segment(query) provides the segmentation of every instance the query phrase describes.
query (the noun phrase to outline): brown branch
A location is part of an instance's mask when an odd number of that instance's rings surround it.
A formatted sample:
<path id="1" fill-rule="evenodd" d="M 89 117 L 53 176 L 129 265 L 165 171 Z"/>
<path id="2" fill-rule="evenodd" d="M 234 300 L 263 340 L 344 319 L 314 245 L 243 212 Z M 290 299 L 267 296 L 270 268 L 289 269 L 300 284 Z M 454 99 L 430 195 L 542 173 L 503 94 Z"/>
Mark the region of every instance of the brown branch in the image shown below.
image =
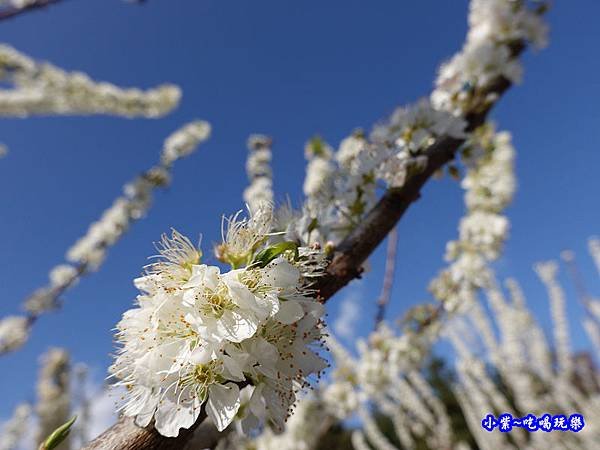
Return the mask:
<path id="1" fill-rule="evenodd" d="M 353 231 L 338 246 L 324 276 L 319 280 L 317 288 L 323 301 L 326 301 L 352 280 L 361 276 L 363 264 L 367 258 L 383 240 L 403 216 L 407 210 L 420 196 L 421 189 L 432 176 L 449 162 L 453 160 L 456 152 L 466 140 L 446 136 L 440 138 L 423 153 L 427 158 L 426 167 L 420 172 L 412 176 L 402 187 L 390 189 L 385 193 L 376 205 Z M 489 103 L 481 107 L 479 111 L 467 115 L 467 131 L 472 131 L 483 124 L 493 104 Z M 499 97 L 511 86 L 510 80 L 501 77 L 491 82 L 482 97 L 487 97 L 486 93 L 495 94 Z M 524 49 L 522 45 L 515 48 L 515 54 L 519 54 Z"/>
<path id="2" fill-rule="evenodd" d="M 38 0 L 21 8 L 16 7 L 12 7 L 4 9 L 0 11 L 0 20 L 9 19 L 24 13 L 45 8 L 53 4 L 59 3 L 62 0 Z"/>
<path id="3" fill-rule="evenodd" d="M 168 438 L 161 435 L 155 429 L 152 424 L 144 428 L 136 426 L 132 417 L 121 417 L 116 424 L 111 427 L 83 448 L 83 450 L 154 450 L 179 450 L 185 447 L 192 437 L 195 431 L 206 418 L 206 414 L 203 407 L 200 416 L 194 425 L 188 429 L 181 429 L 178 437 L 174 438 Z"/>
<path id="4" fill-rule="evenodd" d="M 397 227 L 394 227 L 389 234 L 387 238 L 388 242 L 386 253 L 385 270 L 382 288 L 380 295 L 377 301 L 377 310 L 375 320 L 375 329 L 382 322 L 385 316 L 385 311 L 388 303 L 389 303 L 393 286 L 398 239 L 398 234 Z"/>
<path id="5" fill-rule="evenodd" d="M 426 167 L 420 172 L 408 179 L 404 186 L 388 190 L 363 220 L 337 247 L 325 274 L 317 282 L 315 287 L 322 302 L 326 301 L 355 278 L 360 277 L 363 265 L 367 258 L 392 230 L 408 209 L 420 196 L 421 189 L 432 176 L 454 158 L 457 151 L 466 140 L 446 136 L 440 138 L 424 152 L 427 159 Z M 162 436 L 151 427 L 143 428 L 136 427 L 131 418 L 122 417 L 118 422 L 84 448 L 86 450 L 168 450 L 183 448 L 188 442 L 194 430 L 205 416 L 189 430 L 182 429 L 178 438 L 167 438 Z M 493 103 L 489 102 L 479 106 L 477 110 L 466 115 L 467 131 L 471 131 L 483 124 Z M 497 100 L 511 85 L 510 81 L 502 76 L 491 82 L 480 98 L 489 98 L 488 94 L 495 94 Z M 514 57 L 520 54 L 524 48 L 524 44 L 519 43 L 513 46 Z"/>

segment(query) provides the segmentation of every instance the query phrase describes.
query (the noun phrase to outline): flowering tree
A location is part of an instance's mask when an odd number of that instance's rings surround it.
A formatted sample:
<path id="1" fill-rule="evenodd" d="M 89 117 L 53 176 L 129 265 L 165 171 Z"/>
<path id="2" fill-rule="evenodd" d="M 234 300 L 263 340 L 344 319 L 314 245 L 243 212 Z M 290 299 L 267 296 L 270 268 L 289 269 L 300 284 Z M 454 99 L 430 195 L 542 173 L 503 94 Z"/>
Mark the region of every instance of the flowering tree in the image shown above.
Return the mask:
<path id="1" fill-rule="evenodd" d="M 500 131 L 486 117 L 493 106 L 521 76 L 520 54 L 530 45 L 541 48 L 546 44 L 545 5 L 513 0 L 471 0 L 469 30 L 463 48 L 441 66 L 431 95 L 398 110 L 366 132 L 358 130 L 342 141 L 337 150 L 317 136 L 305 145 L 307 164 L 303 204 L 275 204 L 270 164 L 272 142 L 269 136 L 251 135 L 247 167 L 249 185 L 242 195 L 247 208 L 222 220 L 222 242 L 213 248 L 220 265 L 204 264 L 203 251 L 174 229 L 158 243 L 159 256 L 134 283 L 139 292 L 133 308 L 125 312 L 116 329 L 117 355 L 109 371 L 113 387 L 122 393 L 119 422 L 94 439 L 80 438 L 86 449 L 259 448 L 316 448 L 320 437 L 335 425 L 357 413 L 363 427 L 352 432 L 353 448 L 413 448 L 422 441 L 430 448 L 539 448 L 541 435 L 486 435 L 479 422 L 490 411 L 512 411 L 515 416 L 547 406 L 584 411 L 591 422 L 596 415 L 598 385 L 570 388 L 577 367 L 569 348 L 562 290 L 555 280 L 556 266 L 550 263 L 536 267 L 549 292 L 555 326 L 555 356 L 551 353 L 514 280 L 507 283 L 512 298 L 508 302 L 489 264 L 500 256 L 509 225 L 503 213 L 515 190 L 511 133 Z M 354 357 L 325 328 L 323 304 L 361 274 L 371 253 L 391 233 L 431 178 L 445 171 L 462 181 L 467 212 L 459 225 L 459 237 L 447 246 L 448 265 L 429 286 L 438 303 L 417 308 L 407 314 L 405 331 L 397 334 L 383 320 L 392 280 L 388 275 L 380 300 L 376 329 L 367 341 L 358 343 L 358 357 Z M 193 121 L 166 139 L 159 162 L 125 186 L 124 193 L 67 253 L 68 262 L 51 269 L 49 285 L 36 290 L 25 302 L 26 315 L 7 317 L 0 322 L 0 351 L 16 351 L 26 340 L 40 314 L 56 308 L 58 296 L 101 265 L 108 250 L 134 222 L 149 211 L 153 189 L 169 183 L 174 162 L 190 154 L 211 132 L 205 121 Z M 172 109 L 181 97 L 178 88 L 168 85 L 144 92 L 92 81 L 88 77 L 34 61 L 9 47 L 0 47 L 0 76 L 13 88 L 0 91 L 0 113 L 8 117 L 47 114 L 99 114 L 158 117 Z M 68 403 L 65 399 L 68 355 L 56 349 L 43 358 L 38 401 L 39 443 L 68 417 Z M 449 339 L 459 356 L 452 390 L 472 439 L 462 441 L 455 435 L 447 407 L 423 373 L 423 360 L 438 340 Z M 553 442 L 568 447 L 592 448 L 598 437 L 596 432 L 578 435 L 553 434 Z M 589 300 L 586 329 L 597 345 L 600 336 L 596 303 Z M 22 404 L 8 426 L 7 436 L 18 436 L 30 411 Z M 5 18 L 54 2 L 12 2 L 6 7 Z M 391 418 L 395 437 L 384 435 L 374 413 Z M 486 381 L 486 354 L 501 381 Z M 391 234 L 387 264 L 393 265 L 397 235 Z M 478 298 L 483 291 L 495 316 L 488 317 Z M 469 340 L 481 340 L 485 355 L 464 344 Z M 526 338 L 536 343 L 529 356 L 521 350 Z M 591 251 L 598 260 L 598 241 L 591 240 Z M 335 369 L 318 383 L 331 361 Z M 534 386 L 545 386 L 543 395 L 534 392 Z M 497 338 L 492 323 L 502 332 Z M 84 416 L 86 401 L 79 401 Z M 530 356 L 536 367 L 526 364 Z"/>

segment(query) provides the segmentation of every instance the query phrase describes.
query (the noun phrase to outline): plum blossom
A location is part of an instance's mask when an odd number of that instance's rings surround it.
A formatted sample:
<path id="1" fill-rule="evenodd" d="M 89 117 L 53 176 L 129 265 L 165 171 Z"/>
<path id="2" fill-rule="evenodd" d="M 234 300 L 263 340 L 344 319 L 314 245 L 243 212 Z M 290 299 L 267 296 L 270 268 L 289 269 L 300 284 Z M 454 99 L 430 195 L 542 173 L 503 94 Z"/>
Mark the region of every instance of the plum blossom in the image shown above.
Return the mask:
<path id="1" fill-rule="evenodd" d="M 547 44 L 548 27 L 539 14 L 524 7 L 519 2 L 503 0 L 472 0 L 470 3 L 468 20 L 469 24 L 469 30 L 467 40 L 471 42 L 479 42 L 490 41 L 502 43 L 523 40 L 530 42 L 537 48 L 544 48 Z"/>
<path id="2" fill-rule="evenodd" d="M 181 90 L 176 86 L 167 84 L 145 91 L 134 88 L 125 89 L 105 82 L 95 82 L 82 72 L 67 72 L 48 63 L 38 62 L 5 44 L 0 46 L 0 79 L 12 88 L 0 90 L 0 116 L 21 117 L 36 115 L 58 114 L 63 115 L 107 114 L 128 117 L 161 117 L 177 106 L 181 96 Z"/>
<path id="3" fill-rule="evenodd" d="M 260 135 L 251 135 L 248 139 L 248 146 L 249 152 L 246 164 L 246 171 L 250 184 L 245 190 L 243 194 L 244 201 L 248 204 L 249 209 L 254 211 L 260 207 L 262 203 L 267 203 L 271 204 L 273 201 L 272 170 L 270 164 L 272 156 L 271 151 L 272 140 L 268 136 Z"/>
<path id="4" fill-rule="evenodd" d="M 171 237 L 164 237 L 159 247 L 161 260 L 147 267 L 145 275 L 134 282 L 141 292 L 137 299 L 137 307 L 126 312 L 118 326 L 117 339 L 121 347 L 110 371 L 129 392 L 123 407 L 124 414 L 135 417 L 137 425 L 144 426 L 154 419 L 156 429 L 165 436 L 177 436 L 181 428 L 189 428 L 198 418 L 203 407 L 219 430 L 223 430 L 237 415 L 243 400 L 247 401 L 244 422 L 253 426 L 263 423 L 280 430 L 296 400 L 296 394 L 310 385 L 309 377 L 325 369 L 326 363 L 317 353 L 321 343 L 323 306 L 313 298 L 302 274 L 301 252 L 288 242 L 269 243 L 272 210 L 263 208 L 246 218 L 235 215 L 226 221 L 225 241 L 219 247 L 232 267 L 229 271 L 201 263 L 201 252 L 186 238 L 174 231 Z M 248 384 L 253 390 L 248 400 Z"/>
<path id="5" fill-rule="evenodd" d="M 8 316 L 0 320 L 0 354 L 12 351 L 23 346 L 27 340 L 29 335 L 29 321 L 27 317 L 23 316 Z"/>
<path id="6" fill-rule="evenodd" d="M 0 450 L 12 450 L 18 447 L 23 441 L 31 425 L 33 412 L 31 406 L 25 402 L 16 406 L 10 419 L 3 423 L 1 431 Z"/>
<path id="7" fill-rule="evenodd" d="M 475 0 L 470 3 L 469 30 L 463 49 L 440 67 L 434 90 L 431 95 L 431 101 L 436 109 L 445 110 L 457 115 L 487 107 L 496 98 L 486 90 L 493 81 L 502 78 L 517 84 L 522 76 L 522 67 L 515 57 L 515 50 L 528 41 L 541 48 L 546 45 L 547 28 L 540 16 L 540 11 L 530 9 L 525 1 L 501 0 Z"/>
<path id="8" fill-rule="evenodd" d="M 467 170 L 461 184 L 465 192 L 464 198 L 467 211 L 459 225 L 459 239 L 448 243 L 446 250 L 446 259 L 450 264 L 430 283 L 430 289 L 436 298 L 444 302 L 444 306 L 450 310 L 456 308 L 461 302 L 466 303 L 474 299 L 477 290 L 489 286 L 490 278 L 488 262 L 497 259 L 509 232 L 509 222 L 502 213 L 512 199 L 515 190 L 514 153 L 510 134 L 505 132 L 496 133 L 494 127 L 489 123 L 476 130 L 467 141 L 462 154 Z"/>

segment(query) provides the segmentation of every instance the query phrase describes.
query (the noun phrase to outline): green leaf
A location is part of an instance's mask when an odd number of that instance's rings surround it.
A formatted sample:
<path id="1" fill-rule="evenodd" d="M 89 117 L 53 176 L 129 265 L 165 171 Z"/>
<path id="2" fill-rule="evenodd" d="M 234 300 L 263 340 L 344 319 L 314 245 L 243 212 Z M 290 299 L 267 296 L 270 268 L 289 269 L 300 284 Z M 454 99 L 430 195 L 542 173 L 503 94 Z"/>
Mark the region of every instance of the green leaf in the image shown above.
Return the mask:
<path id="1" fill-rule="evenodd" d="M 264 249 L 255 256 L 252 265 L 257 265 L 260 267 L 264 267 L 276 258 L 282 254 L 287 251 L 293 251 L 296 259 L 299 257 L 298 250 L 298 246 L 295 242 L 289 241 L 285 241 L 273 245 L 268 247 Z"/>
<path id="2" fill-rule="evenodd" d="M 39 450 L 51 450 L 55 448 L 69 435 L 71 427 L 75 422 L 78 416 L 73 416 L 69 421 L 59 427 L 54 431 L 50 435 L 42 444 L 40 444 Z"/>

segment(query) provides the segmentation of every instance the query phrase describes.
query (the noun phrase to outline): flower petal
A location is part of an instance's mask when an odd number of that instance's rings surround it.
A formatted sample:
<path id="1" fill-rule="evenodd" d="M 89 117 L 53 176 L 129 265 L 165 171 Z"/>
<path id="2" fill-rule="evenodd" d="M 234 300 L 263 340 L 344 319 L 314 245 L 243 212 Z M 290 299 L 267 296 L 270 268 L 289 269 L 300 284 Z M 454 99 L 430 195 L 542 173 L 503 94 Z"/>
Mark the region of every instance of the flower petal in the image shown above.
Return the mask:
<path id="1" fill-rule="evenodd" d="M 209 387 L 209 398 L 206 407 L 206 412 L 219 431 L 223 431 L 232 421 L 240 407 L 239 391 L 239 387 L 232 383 L 226 385 L 214 384 Z"/>
<path id="2" fill-rule="evenodd" d="M 177 392 L 173 389 L 170 393 L 163 398 L 159 404 L 155 416 L 155 427 L 160 434 L 167 437 L 177 437 L 181 428 L 188 428 L 194 424 L 199 416 L 201 409 L 201 403 L 190 387 L 181 392 Z"/>
<path id="3" fill-rule="evenodd" d="M 301 305 L 297 301 L 293 300 L 281 301 L 279 310 L 275 316 L 275 319 L 284 324 L 291 324 L 296 322 L 301 319 L 304 315 L 304 311 Z"/>
<path id="4" fill-rule="evenodd" d="M 285 259 L 281 257 L 275 260 L 266 267 L 265 280 L 268 284 L 274 287 L 285 288 L 296 287 L 300 276 L 299 270 Z"/>
<path id="5" fill-rule="evenodd" d="M 225 338 L 233 342 L 240 342 L 254 335 L 258 326 L 258 319 L 250 312 L 241 310 L 239 311 L 226 311 L 218 322 L 218 330 Z"/>

